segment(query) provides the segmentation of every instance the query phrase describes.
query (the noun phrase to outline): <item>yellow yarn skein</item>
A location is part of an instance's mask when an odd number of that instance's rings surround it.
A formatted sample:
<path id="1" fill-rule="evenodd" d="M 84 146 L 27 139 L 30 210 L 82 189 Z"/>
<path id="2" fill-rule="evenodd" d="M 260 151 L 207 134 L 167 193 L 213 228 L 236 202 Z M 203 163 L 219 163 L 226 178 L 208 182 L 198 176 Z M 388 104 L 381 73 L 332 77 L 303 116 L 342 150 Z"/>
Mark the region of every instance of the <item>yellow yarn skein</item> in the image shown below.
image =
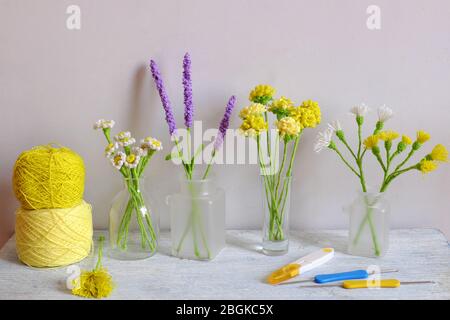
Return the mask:
<path id="1" fill-rule="evenodd" d="M 92 210 L 90 205 L 83 200 L 81 204 L 72 208 L 62 209 L 54 209 L 26 210 L 21 208 L 16 211 L 16 225 L 15 229 L 16 239 L 16 248 L 19 259 L 24 263 L 33 267 L 51 267 L 62 266 L 78 262 L 86 257 L 90 252 L 92 244 L 92 236 L 93 232 L 92 219 Z"/>
<path id="2" fill-rule="evenodd" d="M 15 194 L 24 209 L 68 208 L 73 207 L 80 204 L 83 198 L 85 174 L 85 170 L 83 160 L 79 155 L 68 148 L 64 147 L 54 147 L 51 145 L 38 146 L 22 153 L 18 158 L 15 164 L 13 176 L 13 186 Z"/>

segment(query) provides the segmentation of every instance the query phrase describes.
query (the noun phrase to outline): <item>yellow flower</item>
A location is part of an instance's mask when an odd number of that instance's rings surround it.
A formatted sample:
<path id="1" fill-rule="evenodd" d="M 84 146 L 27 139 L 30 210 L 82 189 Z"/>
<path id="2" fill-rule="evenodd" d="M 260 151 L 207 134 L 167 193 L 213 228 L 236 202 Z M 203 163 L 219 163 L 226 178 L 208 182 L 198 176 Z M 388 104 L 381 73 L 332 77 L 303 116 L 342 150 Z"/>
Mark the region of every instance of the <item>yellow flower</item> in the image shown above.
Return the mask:
<path id="1" fill-rule="evenodd" d="M 239 129 L 241 133 L 242 134 L 246 136 L 257 136 L 262 132 L 267 130 L 268 129 L 268 125 L 263 116 L 261 115 L 249 115 L 249 116 L 245 118 Z"/>
<path id="2" fill-rule="evenodd" d="M 313 127 L 321 122 L 321 110 L 319 105 L 318 102 L 317 102 L 310 99 L 309 100 L 303 101 L 301 105 L 299 106 L 302 108 L 307 108 L 313 112 L 316 119 L 316 123 Z"/>
<path id="3" fill-rule="evenodd" d="M 283 96 L 282 97 L 272 102 L 273 103 L 269 106 L 268 111 L 275 113 L 287 113 L 290 108 L 293 107 L 293 102 L 289 99 Z"/>
<path id="4" fill-rule="evenodd" d="M 282 137 L 286 135 L 291 136 L 297 136 L 300 131 L 300 125 L 294 118 L 290 117 L 284 117 L 275 123 L 279 132 L 280 136 L 282 136 Z"/>
<path id="5" fill-rule="evenodd" d="M 72 288 L 72 293 L 76 295 L 88 298 L 99 298 L 108 297 L 112 291 L 114 287 L 111 276 L 110 276 L 105 268 L 101 268 L 91 271 L 82 271 L 80 276 L 78 285 L 73 289 Z"/>
<path id="6" fill-rule="evenodd" d="M 446 162 L 448 161 L 448 152 L 444 145 L 440 144 L 439 144 L 435 146 L 429 156 L 432 160 Z"/>
<path id="7" fill-rule="evenodd" d="M 422 160 L 419 164 L 419 170 L 423 173 L 425 174 L 435 170 L 437 168 L 437 164 L 435 161 L 431 160 Z"/>
<path id="8" fill-rule="evenodd" d="M 379 137 L 378 135 L 371 135 L 365 139 L 363 143 L 366 148 L 368 149 L 372 149 L 373 147 L 377 146 L 378 143 L 380 138 Z"/>
<path id="9" fill-rule="evenodd" d="M 258 85 L 250 92 L 249 99 L 250 101 L 263 104 L 267 104 L 272 98 L 275 92 L 275 89 L 269 85 Z"/>
<path id="10" fill-rule="evenodd" d="M 258 103 L 252 103 L 252 104 L 246 107 L 241 110 L 239 116 L 241 119 L 245 119 L 250 116 L 252 115 L 254 116 L 258 116 L 265 112 L 266 111 L 266 107 L 262 104 Z"/>
<path id="11" fill-rule="evenodd" d="M 383 131 L 379 133 L 378 132 L 378 137 L 380 140 L 387 141 L 391 141 L 396 139 L 400 136 L 399 135 L 397 132 L 393 131 Z"/>
<path id="12" fill-rule="evenodd" d="M 418 141 L 421 145 L 422 144 L 429 140 L 430 138 L 430 134 L 424 131 L 421 130 L 417 132 L 417 143 Z"/>
<path id="13" fill-rule="evenodd" d="M 81 272 L 80 277 L 73 281 L 74 288 L 72 290 L 72 294 L 88 298 L 99 298 L 108 297 L 114 288 L 114 283 L 113 283 L 111 275 L 108 273 L 106 268 L 102 267 L 103 243 L 105 239 L 102 234 L 99 238 L 98 258 L 96 266 L 92 271 L 88 271 L 84 270 Z"/>
<path id="14" fill-rule="evenodd" d="M 406 135 L 402 135 L 402 142 L 407 145 L 410 145 L 412 143 L 412 139 L 410 137 Z"/>
<path id="15" fill-rule="evenodd" d="M 300 124 L 301 128 L 304 128 L 309 127 L 314 128 L 319 122 L 320 124 L 320 118 L 317 117 L 315 110 L 309 108 L 301 107 L 302 106 L 298 107 L 291 108 L 290 112 L 290 116 L 293 118 Z"/>

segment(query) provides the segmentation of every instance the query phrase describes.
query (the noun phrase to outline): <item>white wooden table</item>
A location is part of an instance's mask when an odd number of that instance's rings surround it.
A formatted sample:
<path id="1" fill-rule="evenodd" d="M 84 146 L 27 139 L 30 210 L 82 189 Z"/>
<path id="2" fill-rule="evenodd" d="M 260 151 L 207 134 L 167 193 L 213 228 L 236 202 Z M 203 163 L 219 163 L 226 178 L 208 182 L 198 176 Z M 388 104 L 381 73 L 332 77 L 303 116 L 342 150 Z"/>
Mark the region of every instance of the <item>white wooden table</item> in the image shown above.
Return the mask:
<path id="1" fill-rule="evenodd" d="M 345 254 L 346 240 L 346 231 L 333 230 L 303 231 L 292 231 L 289 254 L 277 257 L 268 257 L 259 252 L 260 231 L 228 231 L 227 238 L 228 245 L 215 260 L 208 262 L 181 260 L 170 256 L 170 244 L 168 232 L 162 234 L 160 252 L 150 259 L 135 261 L 118 261 L 105 257 L 104 264 L 109 270 L 117 286 L 110 298 L 115 299 L 319 299 L 450 299 L 450 250 L 447 240 L 439 231 L 432 229 L 392 230 L 390 249 L 387 255 L 380 259 L 375 259 L 352 256 Z M 336 258 L 311 273 L 325 273 L 345 271 L 377 264 L 382 268 L 398 268 L 401 272 L 388 275 L 405 281 L 410 280 L 435 280 L 436 284 L 408 285 L 393 289 L 368 289 L 346 290 L 338 287 L 316 288 L 301 288 L 297 285 L 281 286 L 271 286 L 264 283 L 265 277 L 272 271 L 320 247 L 335 247 Z M 24 266 L 16 258 L 14 237 L 0 251 L 0 299 L 78 299 L 65 288 L 66 268 L 44 269 L 35 269 Z M 93 268 L 95 257 L 89 257 L 79 264 L 83 268 Z"/>

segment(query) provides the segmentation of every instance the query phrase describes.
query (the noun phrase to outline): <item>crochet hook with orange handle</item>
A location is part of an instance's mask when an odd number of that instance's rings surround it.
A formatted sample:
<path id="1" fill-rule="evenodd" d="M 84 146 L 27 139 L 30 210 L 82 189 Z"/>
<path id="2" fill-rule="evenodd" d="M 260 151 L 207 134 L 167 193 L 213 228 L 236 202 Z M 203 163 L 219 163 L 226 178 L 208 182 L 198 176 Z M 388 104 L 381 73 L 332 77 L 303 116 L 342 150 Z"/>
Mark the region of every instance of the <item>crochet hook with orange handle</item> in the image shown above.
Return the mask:
<path id="1" fill-rule="evenodd" d="M 333 258 L 334 254 L 334 248 L 323 248 L 319 250 L 309 254 L 271 273 L 267 278 L 267 282 L 273 285 L 286 281 L 297 276 L 298 275 L 313 269 L 327 262 Z"/>
<path id="2" fill-rule="evenodd" d="M 348 280 L 344 281 L 340 284 L 311 285 L 301 286 L 299 288 L 310 288 L 333 287 L 341 287 L 345 289 L 351 289 L 374 288 L 395 288 L 400 287 L 400 285 L 428 284 L 434 284 L 436 281 L 400 281 L 396 279 L 383 279 L 381 280 Z"/>

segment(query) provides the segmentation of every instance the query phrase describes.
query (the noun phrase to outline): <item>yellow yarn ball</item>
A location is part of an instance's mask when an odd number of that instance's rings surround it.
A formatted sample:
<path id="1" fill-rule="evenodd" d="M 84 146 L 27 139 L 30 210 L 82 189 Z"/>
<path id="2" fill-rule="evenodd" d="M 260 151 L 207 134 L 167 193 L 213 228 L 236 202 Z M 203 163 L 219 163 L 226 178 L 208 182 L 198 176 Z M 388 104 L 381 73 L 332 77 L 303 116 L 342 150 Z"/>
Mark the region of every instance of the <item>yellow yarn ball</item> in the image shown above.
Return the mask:
<path id="1" fill-rule="evenodd" d="M 80 205 L 66 209 L 54 209 L 26 210 L 21 208 L 16 211 L 16 224 L 15 228 L 16 240 L 16 248 L 19 259 L 27 265 L 34 267 L 51 267 L 62 266 L 75 263 L 83 259 L 90 253 L 92 242 L 93 227 L 92 224 L 92 210 L 90 205 L 83 200 Z"/>
<path id="2" fill-rule="evenodd" d="M 83 196 L 84 188 L 85 170 L 83 160 L 79 155 L 68 148 L 64 147 L 54 147 L 50 145 L 38 146 L 30 150 L 23 152 L 18 158 L 15 164 L 13 176 L 13 186 L 15 194 L 24 209 L 68 208 L 73 207 L 81 203 Z"/>

